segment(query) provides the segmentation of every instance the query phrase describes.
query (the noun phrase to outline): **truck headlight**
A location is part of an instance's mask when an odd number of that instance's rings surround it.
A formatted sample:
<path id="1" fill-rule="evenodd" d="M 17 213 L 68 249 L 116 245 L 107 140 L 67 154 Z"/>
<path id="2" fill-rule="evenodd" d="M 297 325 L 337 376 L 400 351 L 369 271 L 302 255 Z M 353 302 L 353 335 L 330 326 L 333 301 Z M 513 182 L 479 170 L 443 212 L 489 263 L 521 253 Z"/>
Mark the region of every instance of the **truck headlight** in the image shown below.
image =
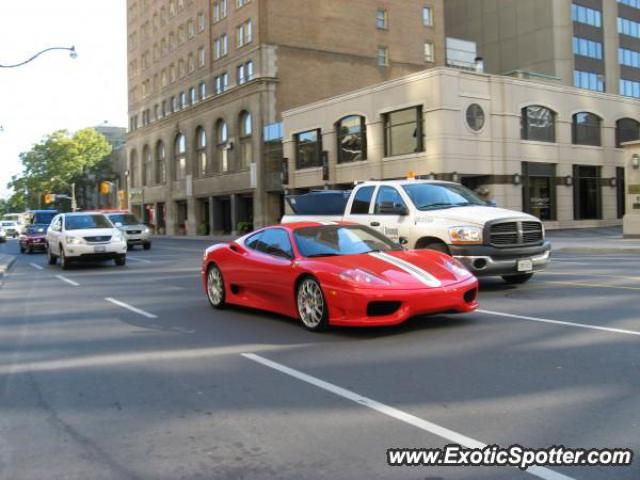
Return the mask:
<path id="1" fill-rule="evenodd" d="M 478 227 L 474 226 L 458 226 L 449 228 L 449 234 L 450 240 L 452 244 L 482 244 L 482 229 Z"/>

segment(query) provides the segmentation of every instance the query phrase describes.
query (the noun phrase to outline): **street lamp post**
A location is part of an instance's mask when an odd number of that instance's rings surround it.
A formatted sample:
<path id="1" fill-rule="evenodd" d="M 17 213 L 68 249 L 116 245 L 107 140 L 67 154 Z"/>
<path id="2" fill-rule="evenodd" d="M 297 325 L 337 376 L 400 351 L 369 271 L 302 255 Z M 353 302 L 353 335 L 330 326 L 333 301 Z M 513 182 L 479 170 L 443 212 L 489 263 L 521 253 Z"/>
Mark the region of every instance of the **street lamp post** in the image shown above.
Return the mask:
<path id="1" fill-rule="evenodd" d="M 14 64 L 4 65 L 0 64 L 0 68 L 16 68 L 27 64 L 34 60 L 43 54 L 50 51 L 59 50 L 70 51 L 69 56 L 73 59 L 77 58 L 78 55 L 74 45 L 70 47 L 51 47 L 40 51 L 29 58 L 21 62 Z"/>

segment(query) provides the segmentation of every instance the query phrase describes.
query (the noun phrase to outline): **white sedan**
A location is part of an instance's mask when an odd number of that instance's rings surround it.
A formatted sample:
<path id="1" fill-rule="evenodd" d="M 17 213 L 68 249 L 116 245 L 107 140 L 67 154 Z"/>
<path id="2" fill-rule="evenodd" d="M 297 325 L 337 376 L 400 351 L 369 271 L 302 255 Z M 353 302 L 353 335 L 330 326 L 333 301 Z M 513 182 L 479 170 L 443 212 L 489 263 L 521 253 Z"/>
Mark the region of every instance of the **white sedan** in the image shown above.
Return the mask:
<path id="1" fill-rule="evenodd" d="M 98 213 L 64 213 L 56 216 L 52 221 L 47 233 L 48 255 L 49 265 L 55 265 L 59 257 L 62 269 L 68 269 L 72 262 L 83 261 L 91 261 L 114 260 L 117 266 L 124 266 L 126 262 L 127 243 L 121 231 L 113 225 L 105 215 Z"/>

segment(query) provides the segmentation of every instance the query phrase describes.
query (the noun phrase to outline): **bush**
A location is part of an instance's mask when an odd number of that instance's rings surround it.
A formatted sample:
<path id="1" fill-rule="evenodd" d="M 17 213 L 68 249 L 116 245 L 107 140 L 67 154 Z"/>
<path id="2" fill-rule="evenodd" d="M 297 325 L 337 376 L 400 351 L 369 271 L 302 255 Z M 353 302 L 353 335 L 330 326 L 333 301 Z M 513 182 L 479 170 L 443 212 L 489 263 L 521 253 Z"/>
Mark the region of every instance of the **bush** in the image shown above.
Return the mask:
<path id="1" fill-rule="evenodd" d="M 236 229 L 238 233 L 243 234 L 251 232 L 253 229 L 253 224 L 250 222 L 238 222 L 237 227 Z"/>

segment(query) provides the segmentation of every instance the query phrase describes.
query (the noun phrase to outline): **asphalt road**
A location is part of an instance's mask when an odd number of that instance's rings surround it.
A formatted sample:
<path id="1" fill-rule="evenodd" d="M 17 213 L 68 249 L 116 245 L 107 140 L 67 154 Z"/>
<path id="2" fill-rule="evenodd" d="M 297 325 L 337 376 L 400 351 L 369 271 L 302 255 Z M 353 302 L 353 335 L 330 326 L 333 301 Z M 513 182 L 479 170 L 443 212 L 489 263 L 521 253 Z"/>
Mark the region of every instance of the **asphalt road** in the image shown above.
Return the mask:
<path id="1" fill-rule="evenodd" d="M 561 467 L 525 472 L 509 467 L 391 467 L 386 464 L 386 449 L 394 447 L 443 447 L 459 434 L 487 445 L 541 447 L 627 447 L 640 454 L 640 260 L 633 256 L 556 256 L 550 269 L 523 286 L 511 287 L 492 280 L 482 282 L 479 313 L 418 318 L 399 327 L 379 329 L 340 329 L 321 334 L 308 333 L 292 320 L 246 309 L 211 310 L 201 290 L 198 270 L 205 242 L 156 240 L 151 251 L 133 250 L 126 268 L 116 268 L 112 264 L 81 266 L 67 272 L 47 265 L 44 254 L 21 255 L 0 290 L 0 478 L 13 480 L 48 479 L 420 479 L 425 480 L 534 479 L 637 480 L 640 476 L 640 457 L 629 467 Z M 18 254 L 15 241 L 0 246 L 0 251 Z"/>

